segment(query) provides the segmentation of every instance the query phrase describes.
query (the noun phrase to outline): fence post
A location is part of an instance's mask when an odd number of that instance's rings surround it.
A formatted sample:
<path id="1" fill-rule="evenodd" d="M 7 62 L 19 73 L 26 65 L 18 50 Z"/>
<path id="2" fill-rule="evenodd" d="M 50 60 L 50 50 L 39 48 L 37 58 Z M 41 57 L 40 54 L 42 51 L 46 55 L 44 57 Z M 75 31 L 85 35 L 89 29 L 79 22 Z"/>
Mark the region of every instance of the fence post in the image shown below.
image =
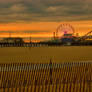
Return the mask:
<path id="1" fill-rule="evenodd" d="M 53 68 L 52 64 L 52 60 L 50 58 L 49 68 L 50 66 L 50 84 L 52 84 L 52 66 Z"/>
<path id="2" fill-rule="evenodd" d="M 36 92 L 37 82 L 37 80 L 35 80 L 34 87 L 35 85 L 34 90 L 34 92 Z"/>

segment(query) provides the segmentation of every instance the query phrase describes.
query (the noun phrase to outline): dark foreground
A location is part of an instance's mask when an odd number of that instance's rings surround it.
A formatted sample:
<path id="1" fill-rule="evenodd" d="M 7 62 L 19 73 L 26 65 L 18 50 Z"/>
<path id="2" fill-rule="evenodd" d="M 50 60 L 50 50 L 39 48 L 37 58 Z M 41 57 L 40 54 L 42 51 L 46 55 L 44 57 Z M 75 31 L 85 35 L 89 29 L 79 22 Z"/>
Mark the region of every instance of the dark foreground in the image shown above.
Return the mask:
<path id="1" fill-rule="evenodd" d="M 29 63 L 18 63 L 4 64 L 0 64 L 0 92 L 92 92 L 92 62 L 81 62 L 71 63 L 73 62 L 65 63 L 54 63 L 50 62 L 50 63 L 39 64 Z"/>

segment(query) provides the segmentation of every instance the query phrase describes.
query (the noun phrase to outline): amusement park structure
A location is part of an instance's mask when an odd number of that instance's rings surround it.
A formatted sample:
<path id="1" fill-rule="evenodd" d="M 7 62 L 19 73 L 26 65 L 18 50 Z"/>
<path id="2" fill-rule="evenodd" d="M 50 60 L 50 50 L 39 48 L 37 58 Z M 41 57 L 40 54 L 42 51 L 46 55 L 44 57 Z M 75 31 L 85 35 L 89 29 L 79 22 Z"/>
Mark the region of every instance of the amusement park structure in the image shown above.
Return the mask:
<path id="1" fill-rule="evenodd" d="M 60 26 L 57 27 L 56 32 L 54 33 L 54 40 L 58 41 L 59 40 L 63 44 L 71 45 L 74 41 L 76 37 L 74 35 L 75 34 L 75 30 L 72 25 L 69 24 L 61 24 Z M 55 34 L 56 33 L 56 34 Z"/>
<path id="2" fill-rule="evenodd" d="M 26 38 L 17 37 L 13 37 L 11 36 L 11 32 L 9 32 L 9 37 L 5 38 L 4 37 L 1 41 L 0 39 L 0 46 L 40 46 L 44 45 L 48 46 L 57 45 L 71 45 L 69 46 L 74 45 L 92 45 L 92 31 L 91 31 L 87 33 L 83 36 L 78 36 L 78 33 L 75 33 L 75 31 L 74 27 L 70 24 L 65 23 L 67 24 L 62 24 L 58 26 L 55 32 L 53 32 L 53 39 L 48 41 L 34 42 L 32 42 L 31 37 L 27 38 L 31 41 L 27 42 L 26 43 L 24 39 Z"/>
<path id="3" fill-rule="evenodd" d="M 89 32 L 83 36 L 79 39 L 78 40 L 78 41 L 82 41 L 88 39 L 92 39 L 92 31 Z"/>
<path id="4" fill-rule="evenodd" d="M 74 35 L 75 31 L 72 25 L 68 24 L 61 24 L 61 25 L 57 27 L 56 32 L 56 36 L 59 37 L 63 35 L 64 34 L 70 34 Z"/>
<path id="5" fill-rule="evenodd" d="M 87 33 L 83 36 L 81 36 L 79 37 L 77 32 L 77 36 L 76 37 L 75 33 L 76 35 L 74 27 L 72 25 L 68 24 L 61 24 L 61 25 L 57 27 L 56 32 L 54 32 L 54 43 L 56 41 L 60 42 L 64 45 L 70 45 L 74 44 L 78 45 L 79 44 L 84 44 L 82 43 L 87 44 L 88 44 L 92 43 L 92 31 L 91 31 Z"/>

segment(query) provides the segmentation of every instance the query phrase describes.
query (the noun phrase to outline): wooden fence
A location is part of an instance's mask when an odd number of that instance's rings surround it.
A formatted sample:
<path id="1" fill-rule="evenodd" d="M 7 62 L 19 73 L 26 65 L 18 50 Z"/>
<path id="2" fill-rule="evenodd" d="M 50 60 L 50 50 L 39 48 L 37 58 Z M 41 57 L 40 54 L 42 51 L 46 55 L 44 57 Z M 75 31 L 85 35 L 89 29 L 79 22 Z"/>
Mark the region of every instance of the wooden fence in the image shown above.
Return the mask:
<path id="1" fill-rule="evenodd" d="M 0 64 L 0 92 L 92 92 L 92 62 L 75 62 L 68 63 L 70 62 L 62 63 L 55 63 L 49 62 L 51 63 L 47 63 L 39 64 L 41 63 L 36 64 L 32 63 L 16 63 L 4 64 Z"/>

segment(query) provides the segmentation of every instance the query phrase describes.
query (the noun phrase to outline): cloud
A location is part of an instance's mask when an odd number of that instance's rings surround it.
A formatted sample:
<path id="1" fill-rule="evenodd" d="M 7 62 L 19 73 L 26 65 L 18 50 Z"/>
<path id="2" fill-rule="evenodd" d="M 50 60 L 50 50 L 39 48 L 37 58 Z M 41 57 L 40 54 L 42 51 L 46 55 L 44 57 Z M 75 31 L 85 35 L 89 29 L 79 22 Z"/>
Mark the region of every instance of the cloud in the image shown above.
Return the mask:
<path id="1" fill-rule="evenodd" d="M 47 12 L 55 12 L 56 13 L 58 9 L 59 11 L 60 7 L 56 6 L 52 7 L 54 6 L 51 6 L 47 8 Z"/>
<path id="2" fill-rule="evenodd" d="M 22 4 L 16 4 L 10 7 L 10 9 L 11 12 L 19 12 L 26 11 L 27 7 L 26 7 Z"/>
<path id="3" fill-rule="evenodd" d="M 20 31 L 22 30 L 18 31 L 14 31 L 10 30 L 11 31 L 0 31 L 0 33 L 26 33 L 39 34 L 39 33 L 42 34 L 51 33 L 51 31 L 47 30 L 30 30 Z"/>
<path id="4" fill-rule="evenodd" d="M 0 20 L 1 24 L 3 21 L 3 23 L 12 22 L 27 22 L 31 21 L 34 22 L 43 21 L 47 22 L 45 21 L 51 22 L 56 21 L 54 22 L 59 21 L 66 21 L 83 20 L 92 20 L 92 6 L 91 8 L 92 1 L 90 0 L 2 0 L 4 1 L 0 1 Z"/>

